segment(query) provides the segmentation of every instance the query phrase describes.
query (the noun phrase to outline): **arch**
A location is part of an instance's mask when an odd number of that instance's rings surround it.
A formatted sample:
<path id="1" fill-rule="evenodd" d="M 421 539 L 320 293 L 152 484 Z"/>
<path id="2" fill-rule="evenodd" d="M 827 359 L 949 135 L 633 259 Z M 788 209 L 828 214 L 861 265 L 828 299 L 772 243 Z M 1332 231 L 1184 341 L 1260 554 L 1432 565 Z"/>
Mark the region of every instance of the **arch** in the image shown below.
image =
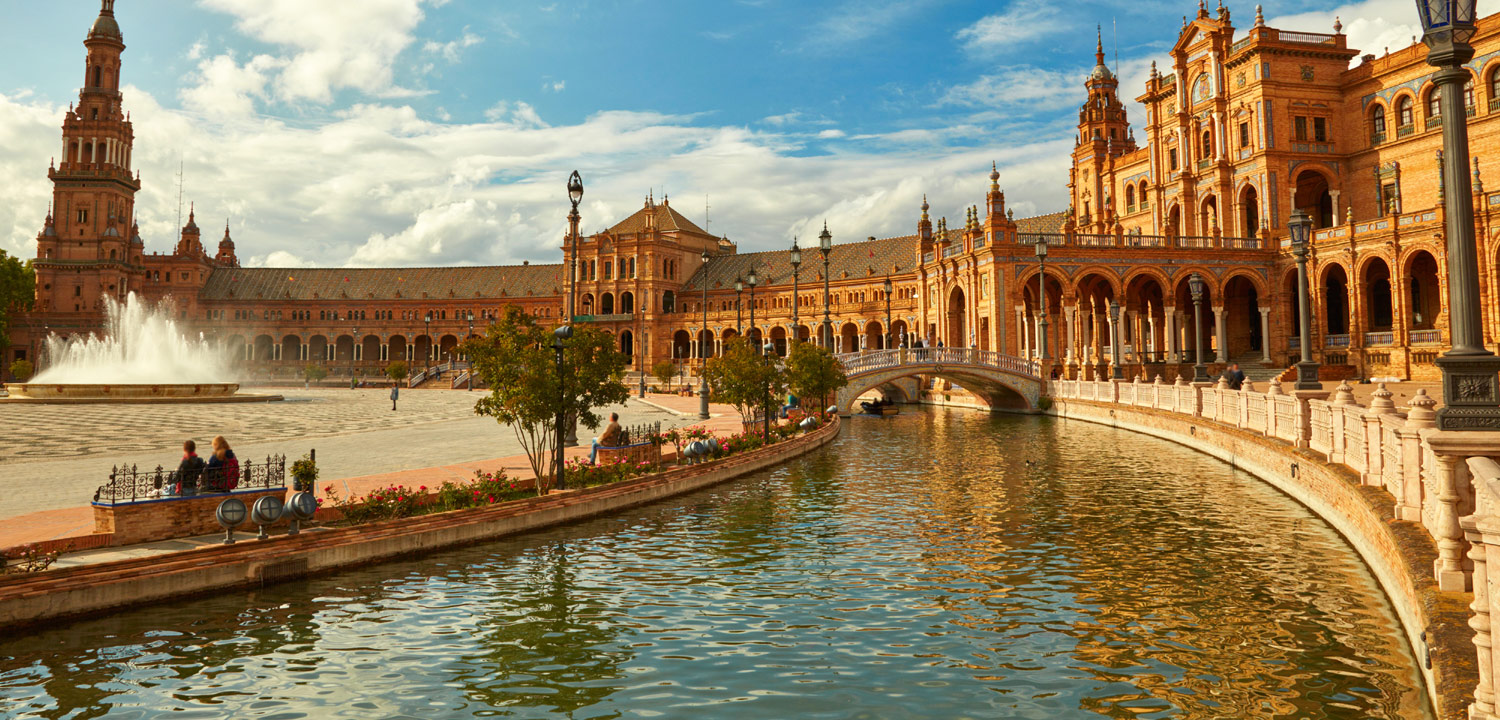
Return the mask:
<path id="1" fill-rule="evenodd" d="M 632 331 L 626 329 L 621 332 L 619 337 L 620 351 L 625 356 L 630 359 L 631 365 L 636 363 L 634 348 L 634 337 Z"/>
<path id="2" fill-rule="evenodd" d="M 967 347 L 969 343 L 966 322 L 967 303 L 965 294 L 961 286 L 956 286 L 951 289 L 947 301 L 946 334 L 949 347 Z"/>
<path id="3" fill-rule="evenodd" d="M 786 328 L 780 325 L 772 326 L 769 334 L 771 343 L 775 346 L 777 356 L 786 358 L 788 350 L 788 341 Z"/>
<path id="4" fill-rule="evenodd" d="M 871 320 L 866 323 L 864 330 L 864 347 L 870 350 L 881 350 L 886 349 L 885 339 L 885 335 L 882 322 L 877 320 Z"/>
<path id="5" fill-rule="evenodd" d="M 247 342 L 245 336 L 238 334 L 228 336 L 224 341 L 223 348 L 228 357 L 236 361 L 242 360 L 246 358 L 246 354 Z"/>
<path id="6" fill-rule="evenodd" d="M 1266 297 L 1263 286 L 1253 274 L 1241 271 L 1230 274 L 1224 282 L 1222 294 L 1222 307 L 1224 311 L 1224 356 L 1231 359 L 1252 351 L 1262 351 L 1264 339 L 1262 335 L 1261 316 L 1260 312 L 1262 299 Z"/>
<path id="7" fill-rule="evenodd" d="M 300 361 L 300 350 L 302 343 L 300 336 L 292 334 L 286 334 L 281 340 L 281 362 L 288 364 L 292 364 Z"/>
<path id="8" fill-rule="evenodd" d="M 444 334 L 438 341 L 438 362 L 446 362 L 456 358 L 456 348 L 458 344 L 458 338 L 451 334 Z"/>
<path id="9" fill-rule="evenodd" d="M 1180 205 L 1174 202 L 1169 208 L 1166 218 L 1166 231 L 1168 235 L 1177 235 L 1181 233 L 1182 229 Z"/>
<path id="10" fill-rule="evenodd" d="M 1365 330 L 1374 332 L 1393 330 L 1394 313 L 1392 287 L 1390 268 L 1386 260 L 1379 256 L 1373 256 L 1363 263 L 1360 270 L 1361 284 L 1363 292 L 1364 318 Z"/>
<path id="11" fill-rule="evenodd" d="M 329 342 L 326 336 L 319 334 L 314 334 L 308 340 L 308 363 L 321 365 L 327 362 L 328 356 Z"/>
<path id="12" fill-rule="evenodd" d="M 347 364 L 353 362 L 353 356 L 354 338 L 350 335 L 346 334 L 342 334 L 336 337 L 334 344 L 334 352 L 333 361 L 342 364 Z"/>
<path id="13" fill-rule="evenodd" d="M 1208 159 L 1214 157 L 1213 130 L 1211 126 L 1205 126 L 1201 133 L 1201 141 L 1199 159 Z"/>
<path id="14" fill-rule="evenodd" d="M 1298 172 L 1295 185 L 1294 207 L 1303 210 L 1313 219 L 1314 227 L 1319 229 L 1331 227 L 1336 223 L 1332 201 L 1329 178 L 1322 171 L 1309 168 Z"/>
<path id="15" fill-rule="evenodd" d="M 392 335 L 387 341 L 388 351 L 388 358 L 392 361 L 396 361 L 409 362 L 407 355 L 408 342 L 404 335 Z"/>
<path id="16" fill-rule="evenodd" d="M 378 336 L 372 334 L 364 336 L 361 340 L 360 361 L 366 363 L 378 363 L 380 359 L 380 352 L 381 342 Z"/>
<path id="17" fill-rule="evenodd" d="M 609 315 L 614 314 L 614 297 L 612 293 L 605 292 L 600 297 L 599 314 L 604 315 Z"/>
<path id="18" fill-rule="evenodd" d="M 1327 265 L 1324 269 L 1321 285 L 1321 290 L 1324 308 L 1324 328 L 1327 335 L 1346 335 L 1349 331 L 1348 273 L 1342 264 L 1334 262 Z"/>
<path id="19" fill-rule="evenodd" d="M 1127 210 L 1134 211 L 1136 203 L 1136 192 L 1133 184 L 1127 184 L 1125 191 L 1125 198 Z"/>
<path id="20" fill-rule="evenodd" d="M 1201 332 L 1205 356 L 1203 362 L 1211 362 L 1213 358 L 1212 348 L 1215 331 L 1215 320 L 1212 310 L 1221 294 L 1214 275 L 1202 268 L 1187 268 L 1175 274 L 1177 280 L 1173 288 L 1174 304 L 1180 316 L 1177 347 L 1181 350 L 1180 356 L 1183 363 L 1197 363 L 1196 353 L 1198 333 Z M 1204 285 L 1201 301 L 1201 316 L 1198 312 L 1199 306 L 1194 304 L 1191 289 L 1191 278 L 1196 271 Z M 1200 323 L 1195 327 L 1195 317 Z"/>
<path id="21" fill-rule="evenodd" d="M 1441 117 L 1441 110 L 1440 93 L 1438 87 L 1435 83 L 1429 83 L 1424 92 L 1423 98 L 1424 114 L 1424 118 L 1428 124 Z"/>
<path id="22" fill-rule="evenodd" d="M 1212 229 L 1220 226 L 1217 199 L 1215 194 L 1209 194 L 1200 202 L 1198 234 L 1207 235 Z"/>
<path id="23" fill-rule="evenodd" d="M 1166 288 L 1171 286 L 1163 274 L 1153 269 L 1138 269 L 1125 284 L 1124 306 L 1138 314 L 1139 326 L 1134 328 L 1127 320 L 1128 338 L 1138 361 L 1151 362 L 1160 362 L 1165 359 L 1163 351 L 1166 334 L 1165 313 Z"/>
<path id="24" fill-rule="evenodd" d="M 1407 296 L 1410 305 L 1408 315 L 1412 330 L 1425 330 L 1437 327 L 1437 322 L 1443 311 L 1443 299 L 1439 290 L 1440 286 L 1438 271 L 1439 267 L 1433 254 L 1424 249 L 1417 249 L 1409 253 L 1404 264 L 1404 276 L 1408 283 Z"/>
<path id="25" fill-rule="evenodd" d="M 1377 100 L 1372 102 L 1368 114 L 1372 144 L 1378 144 L 1384 141 L 1387 129 L 1387 112 L 1384 104 Z"/>
<path id="26" fill-rule="evenodd" d="M 691 336 L 686 329 L 675 331 L 672 337 L 672 355 L 673 359 L 685 359 L 691 357 Z"/>
<path id="27" fill-rule="evenodd" d="M 431 364 L 435 357 L 435 346 L 430 335 L 423 334 L 416 337 L 413 342 L 414 347 L 413 352 L 414 362 L 420 363 L 425 366 Z"/>
<path id="28" fill-rule="evenodd" d="M 620 313 L 625 314 L 634 314 L 635 310 L 634 303 L 634 294 L 628 290 L 620 294 Z"/>
<path id="29" fill-rule="evenodd" d="M 713 330 L 709 329 L 703 329 L 698 333 L 701 344 L 699 353 L 702 358 L 711 358 L 716 356 L 715 339 L 715 334 Z"/>
<path id="30" fill-rule="evenodd" d="M 1254 185 L 1247 183 L 1240 193 L 1241 231 L 1245 237 L 1252 237 L 1260 232 L 1260 212 L 1258 192 Z"/>
<path id="31" fill-rule="evenodd" d="M 925 363 L 914 363 L 851 374 L 848 385 L 838 393 L 839 414 L 850 415 L 859 397 L 878 388 L 895 384 L 902 379 L 917 377 L 937 377 L 957 383 L 986 402 L 992 410 L 1034 411 L 1040 392 L 1040 382 L 1033 378 L 1024 377 L 989 367 L 975 366 L 960 362 L 954 363 L 945 362 L 941 366 Z"/>
<path id="32" fill-rule="evenodd" d="M 592 293 L 586 293 L 583 297 L 580 304 L 581 310 L 581 314 L 586 315 L 594 315 L 594 297 Z"/>
<path id="33" fill-rule="evenodd" d="M 901 319 L 897 319 L 892 322 L 891 331 L 892 345 L 895 347 L 909 347 L 912 340 L 907 322 Z"/>
<path id="34" fill-rule="evenodd" d="M 661 307 L 661 312 L 666 313 L 671 313 L 675 312 L 675 295 L 673 291 L 668 290 L 663 292 L 663 295 Z"/>
<path id="35" fill-rule="evenodd" d="M 1394 104 L 1396 111 L 1396 116 L 1398 131 L 1410 127 L 1414 124 L 1414 112 L 1413 108 L 1414 100 L 1412 95 L 1404 93 L 1397 97 Z"/>
<path id="36" fill-rule="evenodd" d="M 858 339 L 859 331 L 857 326 L 851 322 L 846 322 L 840 327 L 838 339 L 839 343 L 837 351 L 843 353 L 854 352 L 859 349 Z"/>
<path id="37" fill-rule="evenodd" d="M 1486 90 L 1489 102 L 1493 103 L 1500 99 L 1500 63 L 1494 63 L 1487 73 Z"/>

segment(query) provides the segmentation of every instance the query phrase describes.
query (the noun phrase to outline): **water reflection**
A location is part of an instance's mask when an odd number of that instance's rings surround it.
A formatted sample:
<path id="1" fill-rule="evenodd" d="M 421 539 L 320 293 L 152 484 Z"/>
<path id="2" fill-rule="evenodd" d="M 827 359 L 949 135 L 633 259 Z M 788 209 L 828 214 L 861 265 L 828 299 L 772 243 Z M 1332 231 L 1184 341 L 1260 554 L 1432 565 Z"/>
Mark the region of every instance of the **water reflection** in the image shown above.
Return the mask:
<path id="1" fill-rule="evenodd" d="M 49 717 L 149 717 L 171 709 L 207 717 L 795 717 L 802 718 L 1317 717 L 1428 718 L 1414 669 L 1389 608 L 1351 550 L 1322 522 L 1278 493 L 1219 462 L 1161 441 L 1077 422 L 924 411 L 883 420 L 855 420 L 830 452 L 691 497 L 539 535 L 247 593 L 164 605 L 0 643 L 0 713 Z"/>

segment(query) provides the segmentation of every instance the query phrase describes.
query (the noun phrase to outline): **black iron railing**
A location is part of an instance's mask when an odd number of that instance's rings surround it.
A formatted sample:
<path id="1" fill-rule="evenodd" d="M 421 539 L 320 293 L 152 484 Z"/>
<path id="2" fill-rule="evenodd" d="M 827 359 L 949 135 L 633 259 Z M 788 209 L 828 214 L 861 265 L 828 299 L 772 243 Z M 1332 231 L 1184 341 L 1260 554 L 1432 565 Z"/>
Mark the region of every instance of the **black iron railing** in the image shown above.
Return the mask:
<path id="1" fill-rule="evenodd" d="M 167 470 L 159 465 L 153 470 L 141 470 L 136 465 L 112 467 L 108 482 L 98 488 L 93 499 L 93 503 L 113 505 L 179 497 L 183 480 L 177 470 Z M 226 477 L 222 468 L 204 469 L 186 485 L 196 488 L 197 495 L 271 489 L 285 486 L 285 456 L 269 456 L 262 463 L 242 462 L 234 479 Z"/>
<path id="2" fill-rule="evenodd" d="M 623 428 L 617 445 L 622 447 L 651 441 L 660 435 L 661 422 L 654 422 L 635 425 Z"/>

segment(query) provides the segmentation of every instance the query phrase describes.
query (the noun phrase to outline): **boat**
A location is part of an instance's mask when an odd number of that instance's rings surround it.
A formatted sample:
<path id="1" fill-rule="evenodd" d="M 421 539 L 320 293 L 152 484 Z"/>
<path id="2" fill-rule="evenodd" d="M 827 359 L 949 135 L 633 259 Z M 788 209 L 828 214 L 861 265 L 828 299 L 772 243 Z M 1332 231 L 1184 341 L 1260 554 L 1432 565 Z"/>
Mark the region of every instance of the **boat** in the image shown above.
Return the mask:
<path id="1" fill-rule="evenodd" d="M 861 406 L 865 414 L 881 416 L 890 416 L 899 415 L 900 411 L 899 407 L 889 400 L 883 399 L 873 401 L 861 401 Z"/>

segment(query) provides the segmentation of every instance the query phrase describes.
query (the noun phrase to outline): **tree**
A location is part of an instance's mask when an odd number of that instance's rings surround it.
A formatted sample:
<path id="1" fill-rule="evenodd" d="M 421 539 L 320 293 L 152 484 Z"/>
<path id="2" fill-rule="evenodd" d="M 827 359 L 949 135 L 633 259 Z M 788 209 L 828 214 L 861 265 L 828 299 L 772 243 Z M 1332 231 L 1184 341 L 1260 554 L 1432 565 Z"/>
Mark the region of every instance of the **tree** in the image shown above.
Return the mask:
<path id="1" fill-rule="evenodd" d="M 806 401 L 816 398 L 819 402 L 818 411 L 828 407 L 829 395 L 848 385 L 848 378 L 841 365 L 829 350 L 807 342 L 795 342 L 792 346 L 787 362 L 788 385 L 792 393 Z"/>
<path id="2" fill-rule="evenodd" d="M 310 364 L 304 367 L 303 372 L 304 378 L 306 382 L 319 382 L 326 378 L 328 374 L 327 369 L 320 365 Z"/>
<path id="3" fill-rule="evenodd" d="M 484 336 L 465 341 L 463 351 L 469 355 L 475 372 L 490 386 L 490 393 L 475 403 L 476 414 L 494 417 L 500 424 L 512 426 L 534 472 L 538 493 L 543 491 L 545 478 L 555 475 L 555 424 L 561 410 L 592 431 L 602 422 L 595 409 L 626 402 L 630 394 L 622 379 L 629 358 L 615 350 L 614 338 L 602 330 L 586 324 L 574 327 L 573 337 L 564 342 L 561 378 L 552 344 L 554 332 L 537 324 L 533 318 L 512 305 L 498 321 L 488 327 Z"/>
<path id="4" fill-rule="evenodd" d="M 35 297 L 35 273 L 30 261 L 23 262 L 18 258 L 12 257 L 0 249 L 0 350 L 9 346 L 9 320 L 15 313 L 28 311 L 32 308 Z"/>
<path id="5" fill-rule="evenodd" d="M 665 359 L 652 366 L 652 376 L 659 381 L 664 388 L 670 389 L 673 379 L 677 374 L 677 368 L 674 362 Z"/>
<path id="6" fill-rule="evenodd" d="M 786 374 L 774 361 L 763 356 L 760 348 L 743 338 L 735 338 L 725 343 L 723 351 L 718 357 L 708 360 L 704 372 L 714 401 L 733 405 L 739 413 L 743 423 L 753 422 L 756 408 L 763 408 L 786 391 Z"/>
<path id="7" fill-rule="evenodd" d="M 403 361 L 393 361 L 385 369 L 385 374 L 394 382 L 398 383 L 407 377 L 409 371 L 407 364 Z"/>
<path id="8" fill-rule="evenodd" d="M 29 361 L 22 359 L 13 362 L 10 366 L 10 374 L 14 377 L 17 382 L 24 383 L 29 380 L 34 371 L 33 364 Z"/>

